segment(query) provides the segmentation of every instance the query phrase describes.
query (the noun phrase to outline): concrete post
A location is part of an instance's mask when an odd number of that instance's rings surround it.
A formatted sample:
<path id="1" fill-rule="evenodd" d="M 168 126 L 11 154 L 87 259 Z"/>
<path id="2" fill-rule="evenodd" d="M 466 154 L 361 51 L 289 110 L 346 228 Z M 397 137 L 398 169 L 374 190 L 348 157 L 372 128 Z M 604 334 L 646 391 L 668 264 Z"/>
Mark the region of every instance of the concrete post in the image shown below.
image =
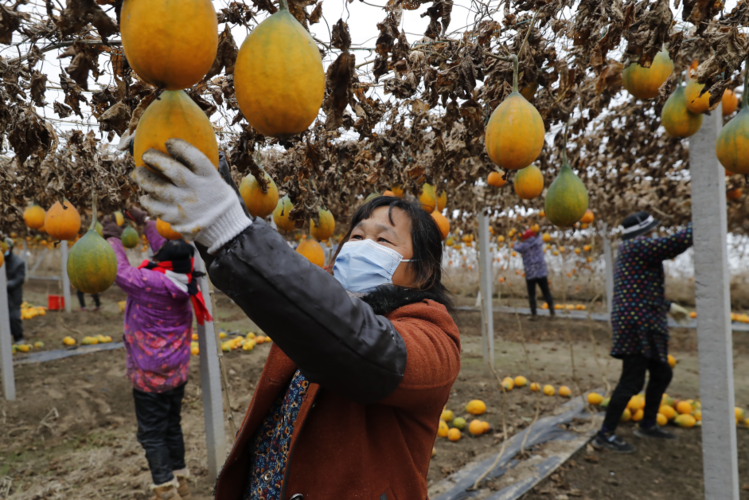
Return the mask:
<path id="1" fill-rule="evenodd" d="M 206 440 L 209 483 L 215 482 L 216 477 L 226 458 L 226 443 L 220 371 L 214 323 L 206 321 L 203 325 L 198 325 L 198 334 L 200 369 Z M 212 305 L 209 293 L 210 289 L 207 275 L 198 279 L 199 287 L 203 293 L 207 309 L 213 315 Z M 206 272 L 204 264 L 198 252 L 196 250 L 194 262 L 196 271 Z"/>
<path id="2" fill-rule="evenodd" d="M 72 312 L 72 307 L 70 289 L 70 283 L 67 270 L 68 252 L 68 248 L 67 241 L 60 241 L 60 247 L 61 251 L 62 283 L 63 294 L 65 305 L 65 312 L 69 313 Z"/>
<path id="3" fill-rule="evenodd" d="M 12 345 L 8 301 L 6 270 L 5 263 L 0 269 L 0 371 L 2 371 L 4 394 L 6 400 L 15 400 L 16 398 L 12 352 Z"/>
<path id="4" fill-rule="evenodd" d="M 493 367 L 494 357 L 494 343 L 492 291 L 493 274 L 492 263 L 493 257 L 489 249 L 489 241 L 490 237 L 489 228 L 489 219 L 482 209 L 478 215 L 479 245 L 480 290 L 482 303 L 482 337 L 483 355 L 484 363 L 487 369 Z"/>
<path id="5" fill-rule="evenodd" d="M 700 382 L 700 393 L 703 411 L 702 418 L 702 439 L 705 498 L 712 500 L 739 500 L 739 489 L 733 371 L 732 335 L 730 317 L 729 272 L 726 241 L 727 225 L 724 169 L 717 160 L 715 149 L 717 135 L 722 125 L 721 106 L 704 116 L 701 129 L 689 139 L 695 277 Z"/>
<path id="6" fill-rule="evenodd" d="M 613 304 L 614 272 L 613 274 L 614 260 L 607 224 L 605 222 L 602 226 L 603 248 L 605 267 L 605 277 L 606 299 L 607 310 L 609 315 L 609 322 L 611 317 Z"/>

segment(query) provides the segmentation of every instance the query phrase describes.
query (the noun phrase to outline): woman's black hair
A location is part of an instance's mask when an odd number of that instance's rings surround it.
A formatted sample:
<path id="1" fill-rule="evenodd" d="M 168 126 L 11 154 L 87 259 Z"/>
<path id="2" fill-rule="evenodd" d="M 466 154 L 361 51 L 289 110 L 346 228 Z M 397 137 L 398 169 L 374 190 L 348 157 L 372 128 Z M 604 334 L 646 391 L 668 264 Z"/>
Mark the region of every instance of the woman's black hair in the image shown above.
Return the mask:
<path id="1" fill-rule="evenodd" d="M 389 207 L 389 221 L 394 225 L 392 211 L 397 208 L 405 212 L 411 222 L 411 232 L 413 255 L 408 265 L 415 275 L 416 283 L 420 284 L 419 289 L 433 294 L 439 302 L 446 306 L 449 311 L 452 307 L 452 302 L 446 288 L 442 283 L 442 264 L 443 250 L 441 233 L 434 219 L 417 203 L 390 196 L 379 196 L 360 206 L 352 217 L 348 231 L 337 248 L 333 262 L 343 246 L 349 239 L 354 228 L 362 221 L 371 217 L 375 209 L 385 206 Z"/>
<path id="2" fill-rule="evenodd" d="M 157 253 L 154 256 L 153 260 L 159 262 L 188 260 L 192 258 L 194 254 L 194 248 L 188 243 L 183 240 L 171 240 L 164 243 Z"/>

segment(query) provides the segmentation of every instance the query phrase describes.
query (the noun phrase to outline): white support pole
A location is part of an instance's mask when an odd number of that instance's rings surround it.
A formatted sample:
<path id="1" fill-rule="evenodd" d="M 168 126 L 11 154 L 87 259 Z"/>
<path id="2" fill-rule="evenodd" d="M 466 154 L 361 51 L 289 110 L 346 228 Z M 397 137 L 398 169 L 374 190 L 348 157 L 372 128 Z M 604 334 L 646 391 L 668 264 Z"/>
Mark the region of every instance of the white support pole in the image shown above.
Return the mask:
<path id="1" fill-rule="evenodd" d="M 717 160 L 715 149 L 716 139 L 722 125 L 722 111 L 719 107 L 708 115 L 704 115 L 701 129 L 689 139 L 696 301 L 701 404 L 703 409 L 702 422 L 702 439 L 705 498 L 712 500 L 739 500 L 739 488 L 733 371 L 732 335 L 730 319 L 730 299 L 727 248 L 727 225 L 724 169 Z"/>
<path id="2" fill-rule="evenodd" d="M 65 305 L 65 312 L 69 313 L 72 312 L 72 308 L 69 277 L 67 271 L 68 249 L 67 241 L 61 241 L 60 244 L 61 253 L 62 279 L 62 286 Z"/>
<path id="3" fill-rule="evenodd" d="M 2 375 L 5 400 L 15 400 L 16 396 L 12 352 L 12 347 L 7 287 L 6 268 L 4 263 L 0 270 L 0 368 Z"/>
<path id="4" fill-rule="evenodd" d="M 226 458 L 226 443 L 220 369 L 217 344 L 214 323 L 206 321 L 202 326 L 198 324 L 198 334 L 200 369 L 206 440 L 209 483 L 213 483 Z M 206 306 L 209 312 L 213 315 L 209 284 L 207 276 L 202 276 L 198 281 L 199 286 L 204 295 Z M 196 250 L 194 262 L 196 271 L 206 272 L 204 264 Z"/>
<path id="5" fill-rule="evenodd" d="M 482 337 L 483 355 L 484 363 L 487 369 L 493 367 L 494 359 L 494 343 L 492 289 L 493 282 L 492 261 L 492 255 L 489 249 L 489 241 L 490 237 L 488 221 L 490 221 L 482 209 L 478 214 L 479 249 L 480 290 L 482 303 Z"/>
<path id="6" fill-rule="evenodd" d="M 613 268 L 614 264 L 613 254 L 607 225 L 605 222 L 602 226 L 603 248 L 605 267 L 605 278 L 606 300 L 607 309 L 609 316 L 609 322 L 611 317 L 613 306 L 613 299 L 614 277 Z"/>

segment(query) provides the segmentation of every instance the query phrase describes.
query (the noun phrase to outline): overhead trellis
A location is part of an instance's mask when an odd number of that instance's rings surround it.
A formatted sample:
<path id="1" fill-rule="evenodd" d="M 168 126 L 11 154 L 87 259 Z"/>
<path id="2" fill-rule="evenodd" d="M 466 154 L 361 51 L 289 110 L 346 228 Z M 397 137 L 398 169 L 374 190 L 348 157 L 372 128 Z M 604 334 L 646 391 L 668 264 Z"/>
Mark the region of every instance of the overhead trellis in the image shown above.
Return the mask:
<path id="1" fill-rule="evenodd" d="M 399 183 L 414 196 L 425 181 L 448 193 L 448 208 L 470 214 L 485 206 L 543 208 L 543 196 L 527 202 L 517 198 L 510 183 L 497 189 L 482 182 L 495 167 L 484 150 L 484 130 L 490 113 L 511 92 L 512 64 L 495 58 L 516 53 L 520 62 L 519 87 L 536 91 L 531 100 L 542 116 L 548 135 L 538 163 L 548 187 L 560 168 L 561 125 L 570 120 L 569 160 L 589 190 L 590 204 L 598 219 L 615 226 L 625 214 L 641 209 L 655 211 L 668 226 L 682 224 L 691 217 L 687 143 L 667 137 L 660 126 L 660 109 L 691 61 L 700 60 L 696 77 L 710 91 L 712 105 L 720 100 L 724 90 L 738 87 L 740 69 L 749 49 L 744 26 L 749 22 L 749 5 L 744 0 L 728 11 L 721 1 L 529 0 L 471 1 L 469 27 L 454 27 L 452 0 L 392 0 L 380 9 L 379 36 L 365 48 L 353 45 L 346 21 L 326 19 L 327 4 L 310 0 L 290 1 L 290 10 L 303 25 L 327 23 L 329 40 L 316 40 L 327 64 L 326 96 L 319 117 L 308 131 L 284 141 L 259 135 L 241 116 L 234 94 L 233 70 L 239 42 L 232 34 L 232 27 L 252 28 L 277 9 L 270 0 L 253 0 L 251 6 L 243 2 L 215 3 L 219 22 L 219 46 L 216 61 L 204 79 L 187 92 L 212 120 L 238 178 L 263 167 L 296 205 L 292 216 L 301 225 L 323 205 L 343 220 L 365 196 Z M 100 194 L 99 209 L 105 213 L 136 202 L 138 189 L 129 178 L 133 160 L 109 146 L 136 126 L 139 117 L 158 92 L 131 71 L 119 42 L 118 14 L 122 0 L 68 0 L 63 8 L 56 0 L 18 0 L 0 5 L 0 139 L 4 148 L 0 176 L 1 231 L 20 230 L 22 209 L 33 199 L 46 207 L 65 196 L 81 209 L 87 209 L 94 186 Z M 655 100 L 639 101 L 622 89 L 622 69 L 631 61 L 647 66 L 664 46 L 669 52 L 676 69 Z M 430 21 L 422 39 L 408 42 L 403 10 L 417 10 Z M 747 233 L 744 200 L 729 202 L 729 230 Z M 60 75 L 50 75 L 44 64 L 48 52 L 67 63 Z M 452 220 L 454 229 L 473 230 L 469 217 Z M 732 176 L 728 187 L 739 188 L 745 180 Z"/>

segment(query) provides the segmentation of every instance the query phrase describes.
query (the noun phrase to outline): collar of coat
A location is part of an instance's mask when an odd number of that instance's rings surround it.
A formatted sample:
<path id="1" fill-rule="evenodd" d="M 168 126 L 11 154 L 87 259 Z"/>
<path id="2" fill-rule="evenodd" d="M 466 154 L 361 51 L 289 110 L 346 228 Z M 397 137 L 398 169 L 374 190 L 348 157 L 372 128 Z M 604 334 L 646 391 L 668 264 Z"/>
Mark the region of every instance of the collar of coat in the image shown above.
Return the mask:
<path id="1" fill-rule="evenodd" d="M 384 285 L 365 295 L 359 298 L 371 306 L 376 314 L 381 315 L 385 315 L 401 307 L 429 299 L 444 305 L 442 298 L 432 292 L 390 285 Z"/>

